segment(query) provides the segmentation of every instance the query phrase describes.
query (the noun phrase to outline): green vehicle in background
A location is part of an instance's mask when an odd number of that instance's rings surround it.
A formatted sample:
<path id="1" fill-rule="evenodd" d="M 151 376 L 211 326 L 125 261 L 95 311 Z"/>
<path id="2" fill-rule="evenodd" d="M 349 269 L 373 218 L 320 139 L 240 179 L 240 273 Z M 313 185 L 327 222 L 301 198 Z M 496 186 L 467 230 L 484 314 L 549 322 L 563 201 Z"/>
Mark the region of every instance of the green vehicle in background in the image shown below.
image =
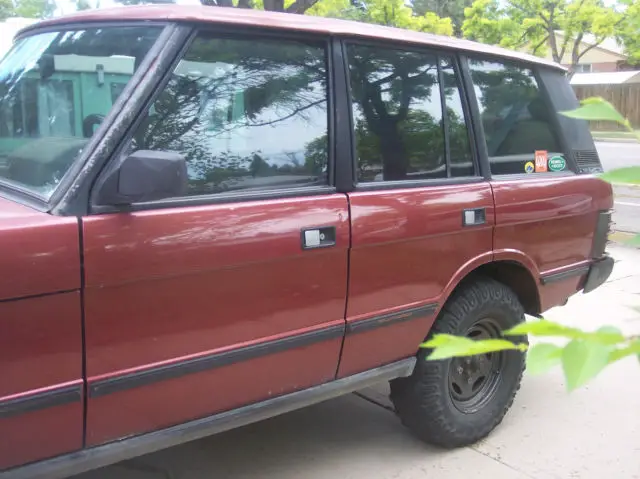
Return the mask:
<path id="1" fill-rule="evenodd" d="M 0 168 L 4 175 L 20 184 L 23 173 L 29 171 L 30 183 L 36 179 L 37 185 L 44 192 L 54 187 L 50 180 L 57 182 L 101 122 L 125 87 L 135 68 L 133 57 L 104 56 L 87 56 L 75 54 L 52 54 L 44 56 L 44 60 L 26 70 L 14 70 L 13 74 L 22 77 L 14 89 L 7 90 L 5 82 L 0 79 Z M 34 177 L 34 170 L 41 173 Z"/>

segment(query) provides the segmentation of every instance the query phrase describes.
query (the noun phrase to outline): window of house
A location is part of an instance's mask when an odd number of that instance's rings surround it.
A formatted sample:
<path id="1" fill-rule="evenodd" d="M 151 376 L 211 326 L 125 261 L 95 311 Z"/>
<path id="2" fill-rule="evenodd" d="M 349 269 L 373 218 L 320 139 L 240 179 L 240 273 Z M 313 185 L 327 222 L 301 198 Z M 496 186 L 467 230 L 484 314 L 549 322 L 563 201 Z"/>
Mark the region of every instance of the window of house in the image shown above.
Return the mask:
<path id="1" fill-rule="evenodd" d="M 575 66 L 574 71 L 577 73 L 588 73 L 592 72 L 592 64 L 579 64 Z"/>
<path id="2" fill-rule="evenodd" d="M 349 45 L 348 51 L 359 183 L 446 178 L 452 176 L 466 176 L 474 172 L 460 95 L 451 60 L 442 60 L 440 67 L 438 56 L 429 53 L 356 45 Z M 443 112 L 443 98 L 446 103 L 449 122 L 449 145 L 447 148 Z M 443 74 L 445 85 L 444 95 L 441 91 L 439 68 Z M 447 150 L 451 153 L 448 161 Z"/>
<path id="3" fill-rule="evenodd" d="M 240 190 L 264 190 L 327 185 L 328 155 L 327 67 L 324 45 L 292 41 L 218 38 L 201 33 L 194 41 L 175 69 L 168 84 L 153 105 L 132 140 L 132 149 L 176 151 L 186 156 L 189 178 L 189 195 L 215 194 Z"/>
<path id="4" fill-rule="evenodd" d="M 548 108 L 532 71 L 526 68 L 488 61 L 470 60 L 469 66 L 481 116 L 492 173 L 497 175 L 504 174 L 519 174 L 565 170 L 567 165 L 564 159 L 553 128 L 552 119 L 553 112 Z"/>

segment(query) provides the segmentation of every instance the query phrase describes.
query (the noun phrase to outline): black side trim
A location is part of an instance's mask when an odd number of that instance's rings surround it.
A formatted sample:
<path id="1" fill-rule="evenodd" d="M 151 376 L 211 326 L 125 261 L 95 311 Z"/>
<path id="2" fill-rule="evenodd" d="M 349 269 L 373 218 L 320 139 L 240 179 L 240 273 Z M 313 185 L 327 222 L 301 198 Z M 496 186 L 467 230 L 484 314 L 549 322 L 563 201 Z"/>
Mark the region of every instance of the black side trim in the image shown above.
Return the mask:
<path id="1" fill-rule="evenodd" d="M 433 315 L 437 311 L 438 303 L 434 303 L 414 308 L 377 316 L 363 320 L 352 322 L 347 325 L 347 334 L 358 333 L 364 332 L 373 329 L 397 323 Z"/>
<path id="2" fill-rule="evenodd" d="M 81 401 L 82 397 L 81 391 L 82 385 L 74 385 L 59 388 L 44 392 L 37 393 L 21 398 L 3 401 L 0 401 L 0 418 L 6 418 L 21 414 L 38 410 L 67 404 Z"/>
<path id="3" fill-rule="evenodd" d="M 88 449 L 6 471 L 2 473 L 2 479 L 60 479 L 125 460 L 243 426 L 289 412 L 368 387 L 381 382 L 411 375 L 415 366 L 416 358 L 412 357 L 358 374 L 261 402 L 157 431 Z"/>
<path id="4" fill-rule="evenodd" d="M 233 364 L 239 362 L 285 351 L 344 336 L 344 325 L 340 324 L 319 330 L 253 345 L 170 364 L 94 382 L 89 387 L 88 393 L 89 397 L 97 397 L 158 382 Z"/>
<path id="5" fill-rule="evenodd" d="M 571 278 L 586 275 L 589 271 L 590 267 L 589 265 L 581 266 L 557 273 L 544 275 L 540 277 L 540 282 L 544 285 L 560 281 Z"/>

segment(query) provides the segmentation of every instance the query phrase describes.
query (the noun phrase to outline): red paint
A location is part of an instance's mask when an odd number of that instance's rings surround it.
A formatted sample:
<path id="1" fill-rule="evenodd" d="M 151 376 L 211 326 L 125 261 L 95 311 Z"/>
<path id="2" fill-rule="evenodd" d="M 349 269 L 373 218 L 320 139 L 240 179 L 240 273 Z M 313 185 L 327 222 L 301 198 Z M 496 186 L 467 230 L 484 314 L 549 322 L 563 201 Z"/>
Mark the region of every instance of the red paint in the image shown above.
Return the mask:
<path id="1" fill-rule="evenodd" d="M 233 349 L 254 341 L 263 341 L 343 322 L 346 299 L 349 223 L 347 200 L 343 194 L 294 199 L 114 214 L 86 218 L 83 222 L 85 251 L 87 372 L 89 381 L 167 360 L 224 349 Z M 337 345 L 342 341 L 328 341 L 313 347 L 313 354 L 304 357 L 316 365 L 301 367 L 301 352 L 291 351 L 278 354 L 277 365 L 285 370 L 269 382 L 265 378 L 274 374 L 270 359 L 256 362 L 255 374 L 264 378 L 259 389 L 250 388 L 238 377 L 224 388 L 224 404 L 241 404 L 268 396 L 270 391 L 287 391 L 328 380 L 335 374 L 339 356 Z M 90 436 L 97 442 L 158 428 L 161 423 L 141 422 L 116 406 L 121 401 L 115 393 L 99 400 L 101 405 L 116 411 L 107 432 L 91 413 L 87 426 Z M 301 244 L 301 230 L 321 226 L 336 226 L 338 244 L 333 248 L 303 251 Z M 209 408 L 191 406 L 190 398 L 170 406 L 172 411 L 162 423 L 183 420 L 219 410 L 218 400 L 208 401 Z M 163 391 L 164 385 L 121 394 L 143 401 L 153 401 L 148 391 Z M 184 394 L 194 382 L 193 377 L 173 381 Z M 226 368 L 210 373 L 213 383 L 218 375 L 229 377 Z"/>
<path id="2" fill-rule="evenodd" d="M 41 297 L 0 302 L 0 401 L 15 399 L 69 385 L 82 383 L 82 354 L 80 292 L 72 292 Z M 82 447 L 83 415 L 83 404 L 79 401 L 72 404 L 49 408 L 0 419 L 0 469 L 72 451 Z"/>
<path id="3" fill-rule="evenodd" d="M 71 403 L 0 419 L 0 470 L 27 463 L 48 458 L 82 449 L 83 421 L 83 407 L 81 402 Z"/>
<path id="4" fill-rule="evenodd" d="M 385 313 L 389 311 L 432 302 L 443 303 L 446 287 L 463 265 L 484 254 L 488 260 L 491 254 L 494 216 L 491 186 L 486 183 L 349 194 L 352 218 L 352 245 L 350 271 L 350 293 L 347 317 L 348 322 Z M 427 318 L 386 326 L 380 330 L 346 336 L 339 376 L 343 376 L 414 354 L 425 337 L 434 318 Z M 463 227 L 463 209 L 486 208 L 487 225 Z M 393 339 L 382 349 L 379 343 L 384 337 Z"/>
<path id="5" fill-rule="evenodd" d="M 87 441 L 89 446 L 103 443 L 121 437 L 166 427 L 309 387 L 334 379 L 342 338 L 332 340 L 285 352 L 269 355 L 223 367 L 160 382 L 137 388 L 89 399 Z"/>
<path id="6" fill-rule="evenodd" d="M 80 287 L 79 245 L 77 219 L 57 217 L 42 213 L 0 197 L 0 272 L 0 300 L 75 289 Z"/>

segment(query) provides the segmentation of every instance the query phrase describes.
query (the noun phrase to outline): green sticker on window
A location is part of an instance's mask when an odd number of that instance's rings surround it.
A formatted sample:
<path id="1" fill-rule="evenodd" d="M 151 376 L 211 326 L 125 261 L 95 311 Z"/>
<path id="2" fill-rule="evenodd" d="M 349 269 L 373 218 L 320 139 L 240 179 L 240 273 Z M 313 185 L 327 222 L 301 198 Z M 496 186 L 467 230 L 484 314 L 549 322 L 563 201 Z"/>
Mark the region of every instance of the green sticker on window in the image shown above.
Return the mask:
<path id="1" fill-rule="evenodd" d="M 564 158 L 561 156 L 555 156 L 550 158 L 548 162 L 548 166 L 549 170 L 554 171 L 561 171 L 565 170 L 566 166 L 566 162 Z"/>

